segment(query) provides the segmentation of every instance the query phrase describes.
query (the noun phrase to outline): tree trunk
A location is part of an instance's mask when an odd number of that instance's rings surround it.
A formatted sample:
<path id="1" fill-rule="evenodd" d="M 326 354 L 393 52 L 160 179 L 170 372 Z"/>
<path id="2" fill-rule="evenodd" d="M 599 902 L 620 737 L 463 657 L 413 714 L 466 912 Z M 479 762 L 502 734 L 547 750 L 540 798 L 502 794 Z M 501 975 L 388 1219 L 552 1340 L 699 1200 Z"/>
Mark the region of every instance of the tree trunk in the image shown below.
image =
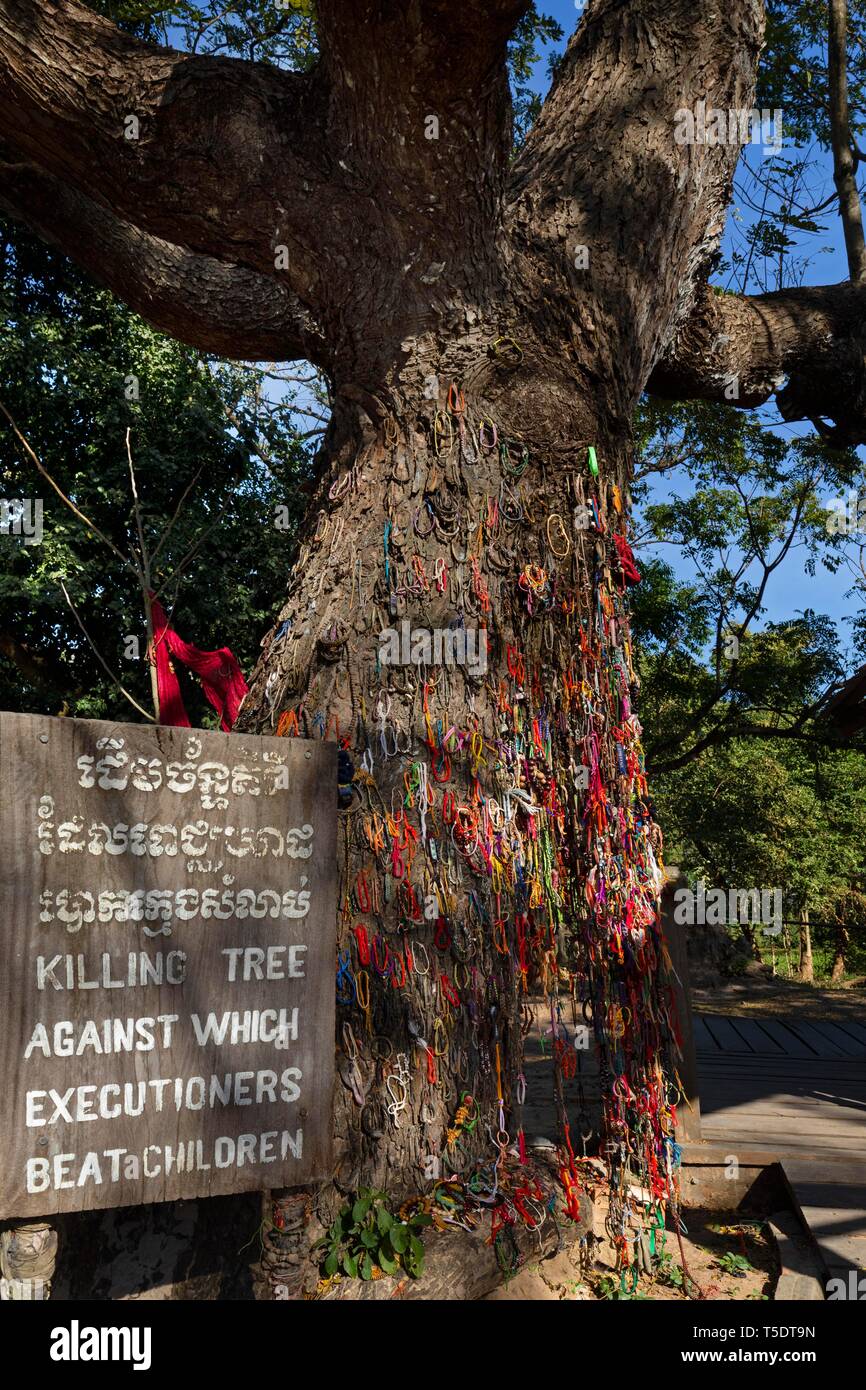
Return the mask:
<path id="1" fill-rule="evenodd" d="M 846 972 L 846 958 L 850 941 L 850 935 L 847 927 L 842 921 L 836 924 L 835 937 L 835 953 L 831 976 L 831 984 L 838 984 L 843 980 Z"/>
<path id="2" fill-rule="evenodd" d="M 847 70 L 847 45 L 848 11 L 847 0 L 829 0 L 828 51 L 828 88 L 834 175 L 844 236 L 851 282 L 863 282 L 866 277 L 866 256 L 860 199 L 856 177 L 857 165 L 852 147 L 852 133 L 849 116 Z"/>
<path id="3" fill-rule="evenodd" d="M 740 933 L 743 944 L 750 957 L 758 963 L 763 964 L 758 937 L 756 929 L 752 924 L 745 922 L 740 922 L 739 927 Z"/>
<path id="4" fill-rule="evenodd" d="M 485 392 L 466 393 L 440 377 L 436 399 L 416 402 L 372 431 L 348 411 L 334 417 L 319 495 L 277 626 L 268 636 L 239 721 L 244 729 L 342 740 L 354 767 L 350 806 L 340 813 L 339 1042 L 335 1185 L 343 1195 L 367 1184 L 406 1197 L 438 1175 L 485 1160 L 521 1135 L 522 1014 L 531 991 L 548 995 L 555 1018 L 559 991 L 574 985 L 601 1050 L 603 1076 L 623 1078 L 622 1095 L 606 1094 L 606 1136 L 615 1154 L 637 1130 L 637 1097 L 650 1097 L 650 1122 L 641 1126 L 640 1162 L 662 1182 L 671 1116 L 663 1070 L 673 1036 L 657 910 L 659 833 L 649 814 L 642 770 L 626 594 L 635 577 L 626 540 L 628 454 L 598 419 L 572 417 L 553 384 L 534 384 L 532 428 L 527 430 L 509 368 L 491 369 Z M 480 1120 L 455 1151 L 446 1138 L 463 1094 L 474 1096 Z M 468 649 L 447 660 L 448 641 L 458 633 Z M 325 1201 L 327 1221 L 341 1197 Z"/>
<path id="5" fill-rule="evenodd" d="M 812 983 L 814 979 L 814 974 L 809 913 L 809 909 L 800 909 L 800 920 L 799 978 L 801 982 Z"/>

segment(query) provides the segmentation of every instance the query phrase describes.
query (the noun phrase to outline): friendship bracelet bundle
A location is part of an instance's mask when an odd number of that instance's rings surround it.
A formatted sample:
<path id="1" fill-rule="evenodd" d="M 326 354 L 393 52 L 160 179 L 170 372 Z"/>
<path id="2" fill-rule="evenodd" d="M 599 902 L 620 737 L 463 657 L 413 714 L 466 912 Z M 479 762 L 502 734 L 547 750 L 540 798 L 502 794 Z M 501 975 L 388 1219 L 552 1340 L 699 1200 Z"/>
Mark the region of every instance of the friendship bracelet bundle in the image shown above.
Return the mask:
<path id="1" fill-rule="evenodd" d="M 268 692 L 277 734 L 336 737 L 341 747 L 341 906 L 336 988 L 341 1027 L 337 1184 L 347 1192 L 362 1182 L 389 1188 L 399 1197 L 446 1191 L 461 1210 L 481 1200 L 493 1212 L 494 1238 L 515 1221 L 535 1222 L 551 1200 L 536 1184 L 522 1114 L 526 1090 L 524 1044 L 543 999 L 559 1133 L 560 1215 L 580 1217 L 581 1155 L 596 1129 L 610 1184 L 608 1227 L 623 1269 L 632 1267 L 641 1229 L 663 1225 L 665 1208 L 676 1204 L 677 1022 L 657 904 L 663 878 L 661 833 L 652 816 L 644 770 L 627 593 L 640 577 L 628 542 L 625 479 L 608 478 L 595 446 L 554 471 L 485 413 L 472 421 L 461 389 L 451 386 L 445 410 L 363 452 L 330 485 L 314 532 L 299 559 L 290 596 L 305 582 L 306 609 L 291 598 L 271 643 L 284 643 L 283 676 Z M 601 1122 L 588 1113 L 581 1042 L 591 1032 L 598 1058 Z M 353 552 L 346 537 L 360 527 L 370 541 Z M 391 482 L 380 482 L 383 461 L 394 468 Z M 312 601 L 308 575 L 323 571 Z"/>

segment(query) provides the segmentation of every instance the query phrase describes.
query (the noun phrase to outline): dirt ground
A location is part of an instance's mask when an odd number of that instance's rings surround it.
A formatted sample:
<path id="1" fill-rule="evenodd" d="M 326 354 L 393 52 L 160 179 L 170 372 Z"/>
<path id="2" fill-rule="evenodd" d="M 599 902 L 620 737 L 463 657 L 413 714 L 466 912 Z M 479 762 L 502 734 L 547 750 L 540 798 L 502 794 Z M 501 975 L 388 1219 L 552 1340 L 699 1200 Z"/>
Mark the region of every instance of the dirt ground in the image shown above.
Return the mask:
<path id="1" fill-rule="evenodd" d="M 595 1215 L 596 1242 L 591 1252 L 573 1243 L 545 1261 L 526 1265 L 514 1278 L 488 1295 L 486 1301 L 543 1301 L 616 1299 L 645 1300 L 688 1300 L 681 1281 L 682 1258 L 675 1231 L 667 1230 L 661 1270 L 654 1277 L 642 1276 L 635 1290 L 623 1292 L 619 1278 L 613 1273 L 614 1255 L 603 1229 L 607 1204 L 599 1193 Z M 688 1272 L 692 1279 L 691 1297 L 727 1301 L 758 1301 L 771 1297 L 780 1272 L 776 1255 L 759 1222 L 736 1213 L 695 1209 L 683 1213 L 688 1232 L 682 1234 L 682 1245 Z M 718 1262 L 727 1256 L 744 1258 L 748 1265 L 732 1272 Z"/>
<path id="2" fill-rule="evenodd" d="M 778 976 L 749 975 L 735 980 L 725 981 L 710 987 L 692 987 L 692 1004 L 696 1012 L 713 1013 L 735 1016 L 776 1016 L 791 1015 L 841 1023 L 848 1019 L 861 1022 L 866 1015 L 866 991 L 861 980 L 832 988 L 803 984 Z"/>
<path id="3" fill-rule="evenodd" d="M 687 1230 L 680 1233 L 688 1271 L 702 1293 L 691 1287 L 692 1297 L 727 1300 L 756 1300 L 771 1296 L 779 1273 L 775 1250 L 756 1221 L 741 1214 L 691 1208 L 682 1213 Z M 614 1270 L 614 1252 L 604 1228 L 607 1208 L 603 1182 L 597 1191 L 594 1215 L 594 1240 L 591 1250 L 572 1242 L 544 1262 L 527 1265 L 508 1283 L 487 1296 L 489 1300 L 587 1300 L 625 1297 Z M 550 1016 L 542 1002 L 534 1001 L 534 1025 L 526 1041 L 525 1071 L 527 1087 L 523 1121 L 530 1141 L 540 1136 L 553 1140 L 558 1128 L 552 1100 L 550 1053 Z M 630 1298 L 680 1300 L 688 1297 L 677 1278 L 683 1261 L 670 1216 L 665 1241 L 664 1270 L 653 1279 L 644 1275 Z M 574 1138 L 599 1121 L 598 1081 L 593 1061 L 579 1058 L 585 1109 L 580 1109 L 578 1080 L 566 1086 L 566 1107 Z M 750 978 L 744 992 L 733 995 L 745 1013 L 754 996 L 762 990 L 762 981 Z M 751 1268 L 730 1272 L 717 1264 L 725 1255 L 744 1256 Z M 708 1011 L 737 1012 L 726 1003 L 720 1004 L 718 989 L 703 1006 Z"/>

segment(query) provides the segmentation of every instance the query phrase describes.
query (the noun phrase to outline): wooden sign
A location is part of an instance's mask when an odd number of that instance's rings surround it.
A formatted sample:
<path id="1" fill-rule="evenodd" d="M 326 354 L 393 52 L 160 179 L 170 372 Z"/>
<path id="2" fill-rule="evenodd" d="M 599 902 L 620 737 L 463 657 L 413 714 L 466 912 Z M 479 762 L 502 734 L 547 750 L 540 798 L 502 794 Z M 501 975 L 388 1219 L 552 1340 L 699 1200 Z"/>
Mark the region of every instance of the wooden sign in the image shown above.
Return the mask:
<path id="1" fill-rule="evenodd" d="M 330 1173 L 334 1050 L 337 750 L 335 744 L 3 713 L 0 724 L 0 1218 L 23 1217 L 307 1184 Z"/>

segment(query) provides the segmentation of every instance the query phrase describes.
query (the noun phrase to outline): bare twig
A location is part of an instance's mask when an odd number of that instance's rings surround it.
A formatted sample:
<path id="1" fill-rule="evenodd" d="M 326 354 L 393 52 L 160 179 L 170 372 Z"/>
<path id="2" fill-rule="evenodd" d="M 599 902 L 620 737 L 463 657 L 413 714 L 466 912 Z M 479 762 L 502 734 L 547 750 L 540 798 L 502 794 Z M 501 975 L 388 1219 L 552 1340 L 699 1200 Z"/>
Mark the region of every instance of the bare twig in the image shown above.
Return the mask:
<path id="1" fill-rule="evenodd" d="M 1 400 L 0 411 L 6 417 L 16 437 L 38 470 L 63 502 L 82 523 L 111 550 L 124 566 L 132 571 L 140 583 L 142 576 L 134 563 L 74 504 L 50 475 L 26 438 L 18 427 L 14 419 Z"/>
<path id="2" fill-rule="evenodd" d="M 160 723 L 160 711 L 158 681 L 154 645 L 153 617 L 152 612 L 151 559 L 145 542 L 143 520 L 131 450 L 131 429 L 127 428 L 125 439 L 134 511 L 139 542 L 140 564 L 140 583 L 146 623 L 147 645 L 147 656 L 150 678 L 152 698 L 156 722 Z"/>
<path id="3" fill-rule="evenodd" d="M 113 684 L 141 715 L 150 722 L 158 722 L 151 713 L 144 709 L 126 689 L 111 669 L 90 636 L 62 580 L 60 586 L 66 600 L 84 636 L 99 662 L 110 678 Z"/>
<path id="4" fill-rule="evenodd" d="M 150 557 L 151 569 L 164 546 L 179 516 L 186 499 L 203 472 L 204 464 L 202 464 L 182 493 L 175 510 Z"/>
<path id="5" fill-rule="evenodd" d="M 219 525 L 229 508 L 231 502 L 227 502 L 217 515 L 212 523 L 202 533 L 194 545 L 190 548 L 160 585 L 160 592 L 172 584 L 183 572 L 204 543 Z"/>

